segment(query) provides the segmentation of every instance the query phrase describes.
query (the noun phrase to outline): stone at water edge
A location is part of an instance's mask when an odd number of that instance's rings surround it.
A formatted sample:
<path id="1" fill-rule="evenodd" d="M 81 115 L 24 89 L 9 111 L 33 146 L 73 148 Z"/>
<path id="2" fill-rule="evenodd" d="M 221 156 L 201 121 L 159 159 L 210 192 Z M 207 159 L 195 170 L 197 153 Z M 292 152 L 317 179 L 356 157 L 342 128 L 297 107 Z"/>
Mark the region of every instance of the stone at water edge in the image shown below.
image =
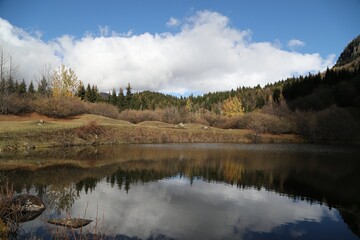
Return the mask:
<path id="1" fill-rule="evenodd" d="M 91 223 L 93 221 L 89 219 L 75 218 L 60 218 L 58 219 L 52 219 L 48 220 L 48 223 L 52 224 L 66 227 L 71 228 L 78 228 L 83 227 Z"/>
<path id="2" fill-rule="evenodd" d="M 6 218 L 13 221 L 14 220 L 21 222 L 31 221 L 41 215 L 41 213 L 45 210 L 45 206 L 42 200 L 38 197 L 33 195 L 24 194 L 20 195 L 14 197 L 10 199 L 5 199 L 0 203 L 2 215 Z"/>
<path id="3" fill-rule="evenodd" d="M 20 206 L 20 211 L 25 212 L 30 212 L 43 211 L 45 208 L 45 206 L 42 200 L 38 197 L 37 196 L 24 194 L 25 195 L 20 195 L 15 197 L 12 199 L 12 203 L 18 205 L 16 206 Z"/>

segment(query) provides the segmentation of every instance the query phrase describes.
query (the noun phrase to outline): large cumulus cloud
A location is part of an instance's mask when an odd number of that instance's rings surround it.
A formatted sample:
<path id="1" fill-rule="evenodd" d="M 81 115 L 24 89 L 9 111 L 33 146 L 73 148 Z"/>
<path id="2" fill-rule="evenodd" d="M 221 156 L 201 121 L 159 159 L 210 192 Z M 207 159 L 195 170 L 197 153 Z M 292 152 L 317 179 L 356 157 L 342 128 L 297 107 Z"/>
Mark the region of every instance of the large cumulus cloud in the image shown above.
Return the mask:
<path id="1" fill-rule="evenodd" d="M 28 81 L 41 71 L 45 64 L 55 67 L 62 63 L 75 69 L 80 79 L 87 83 L 96 84 L 101 91 L 108 91 L 113 88 L 125 87 L 129 82 L 136 91 L 151 90 L 172 93 L 184 94 L 192 92 L 202 93 L 210 91 L 228 90 L 241 86 L 263 85 L 270 82 L 274 82 L 293 75 L 304 74 L 315 71 L 320 71 L 334 64 L 334 55 L 324 58 L 317 54 L 303 54 L 293 51 L 288 51 L 268 42 L 255 42 L 251 40 L 251 32 L 247 30 L 243 31 L 232 26 L 228 18 L 216 12 L 201 11 L 170 26 L 178 29 L 174 32 L 131 34 L 121 34 L 114 32 L 110 32 L 108 28 L 98 36 L 89 34 L 81 38 L 77 38 L 65 35 L 48 42 L 43 41 L 40 37 L 33 36 L 23 30 L 13 26 L 5 20 L 0 19 L 0 44 L 12 55 L 14 60 L 18 65 L 18 75 Z M 174 22 L 171 17 L 168 22 Z"/>

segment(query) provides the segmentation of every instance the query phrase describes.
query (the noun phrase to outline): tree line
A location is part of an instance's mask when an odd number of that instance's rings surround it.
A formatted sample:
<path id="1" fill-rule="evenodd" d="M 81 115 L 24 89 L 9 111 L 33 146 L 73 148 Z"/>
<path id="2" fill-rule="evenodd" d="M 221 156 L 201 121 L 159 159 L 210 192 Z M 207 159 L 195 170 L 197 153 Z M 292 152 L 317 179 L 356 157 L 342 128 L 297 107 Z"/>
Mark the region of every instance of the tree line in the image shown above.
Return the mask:
<path id="1" fill-rule="evenodd" d="M 360 72 L 359 67 L 352 71 L 344 70 L 328 69 L 323 73 L 311 74 L 285 79 L 262 87 L 258 85 L 254 87 L 239 87 L 234 90 L 218 92 L 211 92 L 198 96 L 178 97 L 151 91 L 133 92 L 130 82 L 124 90 L 121 86 L 117 92 L 114 87 L 110 93 L 99 92 L 97 85 L 85 84 L 79 80 L 76 74 L 71 68 L 67 68 L 63 65 L 52 73 L 42 74 L 36 88 L 32 80 L 28 86 L 24 79 L 19 82 L 16 78 L 14 65 L 12 60 L 5 61 L 3 51 L 0 60 L 0 93 L 3 98 L 10 95 L 21 97 L 29 96 L 44 97 L 77 97 L 83 101 L 95 103 L 108 103 L 117 107 L 120 112 L 128 109 L 137 110 L 150 110 L 163 109 L 171 107 L 181 108 L 194 113 L 202 113 L 206 111 L 216 114 L 231 116 L 237 114 L 252 112 L 269 104 L 279 104 L 282 100 L 293 110 L 313 110 L 318 111 L 334 105 L 341 107 L 360 107 Z M 7 113 L 3 108 L 1 113 Z"/>
<path id="2" fill-rule="evenodd" d="M 97 114 L 109 117 L 122 119 L 135 123 L 152 120 L 171 123 L 188 122 L 194 122 L 222 128 L 247 128 L 259 133 L 263 132 L 276 133 L 297 133 L 313 139 L 341 139 L 350 140 L 359 128 L 358 120 L 360 104 L 360 70 L 358 66 L 350 70 L 333 68 L 320 73 L 289 78 L 262 87 L 258 85 L 254 87 L 241 87 L 228 91 L 211 92 L 197 96 L 178 97 L 152 91 L 134 92 L 129 82 L 124 90 L 121 86 L 117 92 L 115 88 L 108 93 L 99 92 L 97 85 L 84 84 L 73 70 L 62 65 L 53 72 L 45 71 L 35 85 L 32 80 L 28 86 L 24 80 L 18 81 L 16 77 L 16 67 L 11 58 L 6 60 L 1 52 L 0 61 L 0 114 L 21 114 L 35 112 L 53 117 L 67 117 L 85 113 Z"/>

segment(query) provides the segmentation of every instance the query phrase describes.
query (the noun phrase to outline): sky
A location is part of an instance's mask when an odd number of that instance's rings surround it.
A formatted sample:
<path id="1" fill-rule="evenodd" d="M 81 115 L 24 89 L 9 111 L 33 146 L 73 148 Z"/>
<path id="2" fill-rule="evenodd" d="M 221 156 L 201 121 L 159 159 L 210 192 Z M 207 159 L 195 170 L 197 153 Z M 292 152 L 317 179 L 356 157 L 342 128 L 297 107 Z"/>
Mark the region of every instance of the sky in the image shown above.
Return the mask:
<path id="1" fill-rule="evenodd" d="M 51 72 L 62 64 L 74 69 L 80 79 L 86 84 L 96 84 L 101 91 L 109 92 L 112 88 L 125 88 L 129 82 L 135 91 L 151 90 L 178 95 L 199 94 L 208 92 L 228 90 L 243 86 L 261 86 L 294 76 L 321 71 L 334 65 L 339 55 L 348 43 L 360 33 L 360 0 L 305 0 L 301 1 L 287 0 L 215 0 L 211 1 L 187 0 L 118 1 L 114 0 L 101 1 L 89 0 L 51 0 L 0 0 L 0 49 L 11 57 L 16 66 L 17 78 L 27 82 L 39 80 L 44 69 Z"/>

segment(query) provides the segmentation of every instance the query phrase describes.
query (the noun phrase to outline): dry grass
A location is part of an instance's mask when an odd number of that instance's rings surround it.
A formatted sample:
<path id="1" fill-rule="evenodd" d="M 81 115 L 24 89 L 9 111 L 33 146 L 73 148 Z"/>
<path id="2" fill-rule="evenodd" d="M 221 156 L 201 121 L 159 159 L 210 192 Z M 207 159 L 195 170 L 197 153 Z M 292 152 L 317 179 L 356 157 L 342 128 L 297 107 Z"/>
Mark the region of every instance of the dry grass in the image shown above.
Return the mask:
<path id="1" fill-rule="evenodd" d="M 125 121 L 113 119 L 97 115 L 86 114 L 66 119 L 62 119 L 52 118 L 37 114 L 33 114 L 23 115 L 25 116 L 4 115 L 0 115 L 0 133 L 11 132 L 26 132 L 41 131 L 51 129 L 59 129 L 80 127 L 92 121 L 98 122 L 102 125 L 131 125 L 131 123 Z"/>
<path id="2" fill-rule="evenodd" d="M 86 114 L 74 117 L 70 119 L 54 119 L 35 114 L 21 117 L 7 116 L 0 116 L 0 150 L 12 150 L 44 147 L 86 145 L 126 143 L 175 143 L 198 142 L 224 142 L 239 143 L 254 142 L 253 136 L 255 132 L 251 130 L 243 129 L 236 129 L 230 130 L 224 129 L 220 129 L 196 123 L 182 125 L 178 124 L 170 124 L 157 121 L 150 121 L 134 124 L 125 121 L 113 119 L 97 115 Z M 302 142 L 302 139 L 291 135 L 280 135 L 256 134 L 256 142 Z"/>

